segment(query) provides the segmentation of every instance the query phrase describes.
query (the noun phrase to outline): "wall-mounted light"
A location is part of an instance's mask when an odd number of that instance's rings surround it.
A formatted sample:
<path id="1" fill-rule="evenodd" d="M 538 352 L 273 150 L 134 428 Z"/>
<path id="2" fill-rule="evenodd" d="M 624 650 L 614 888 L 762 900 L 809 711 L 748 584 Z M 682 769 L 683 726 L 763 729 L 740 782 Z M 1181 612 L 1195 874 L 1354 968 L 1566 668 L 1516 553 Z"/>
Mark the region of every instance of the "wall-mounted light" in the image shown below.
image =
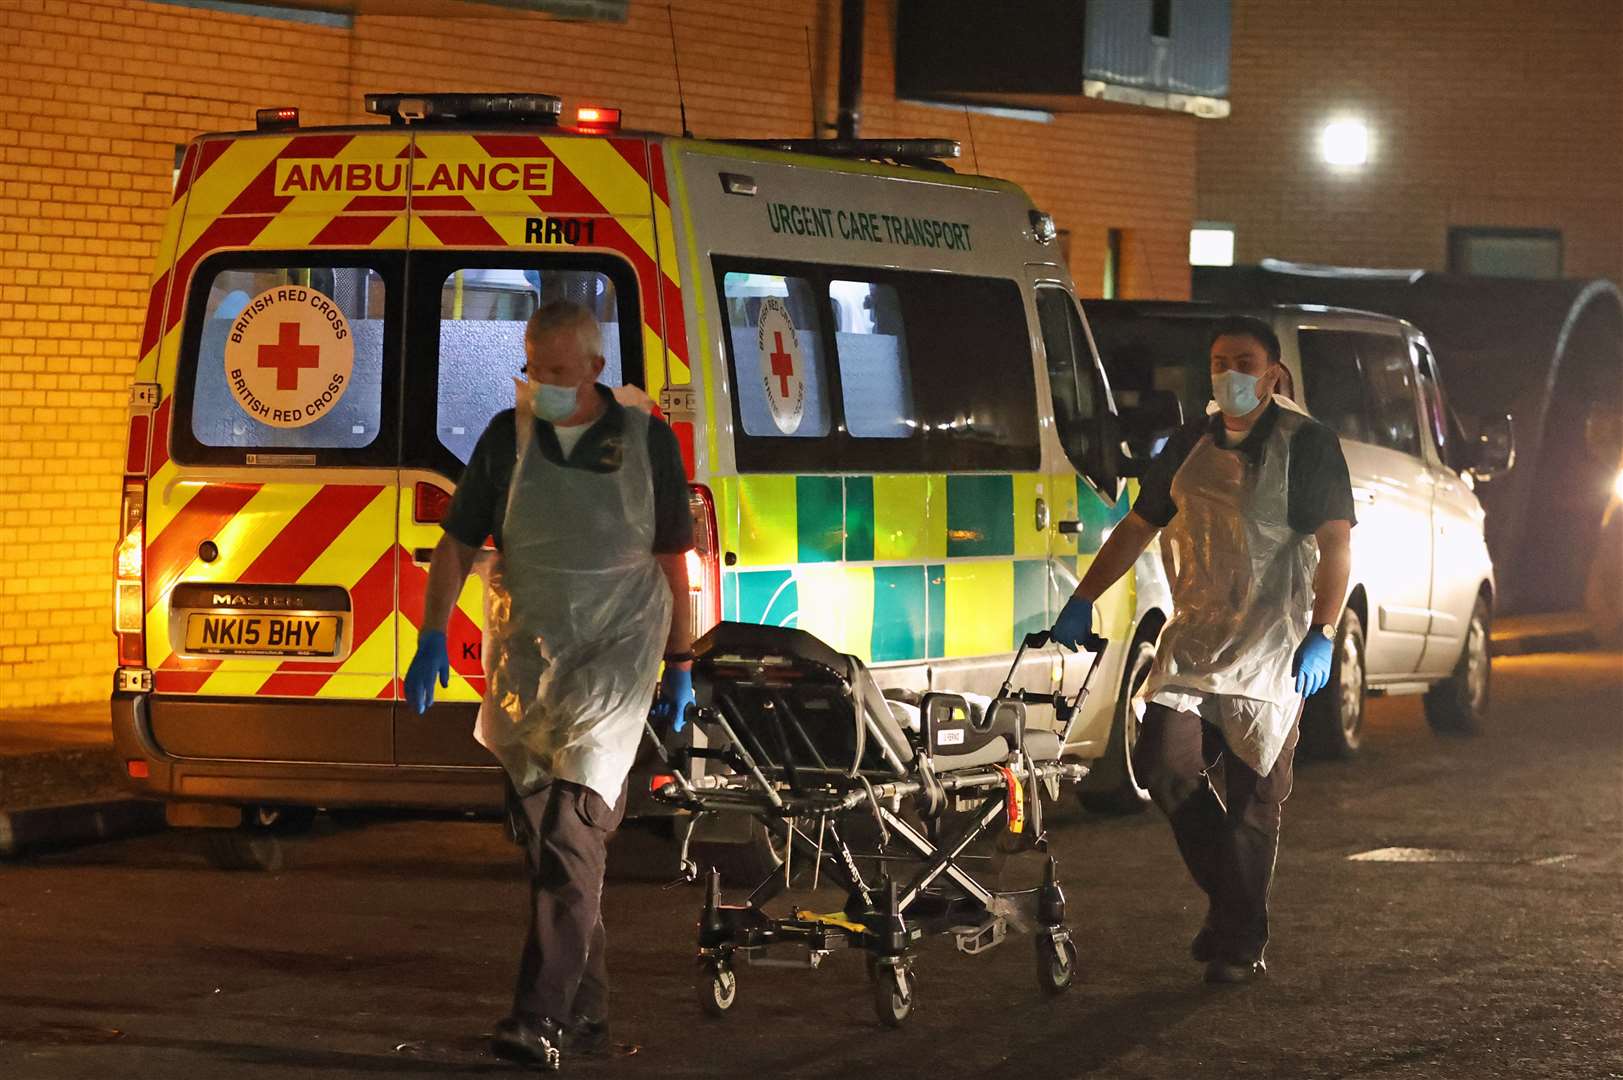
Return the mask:
<path id="1" fill-rule="evenodd" d="M 1199 222 L 1190 230 L 1189 259 L 1191 266 L 1232 266 L 1234 261 L 1234 251 L 1235 231 L 1233 225 L 1210 222 Z"/>
<path id="2" fill-rule="evenodd" d="M 1369 155 L 1369 131 L 1364 121 L 1353 119 L 1344 119 L 1331 122 L 1325 126 L 1321 135 L 1321 152 L 1326 163 L 1339 166 L 1361 166 L 1367 163 Z"/>

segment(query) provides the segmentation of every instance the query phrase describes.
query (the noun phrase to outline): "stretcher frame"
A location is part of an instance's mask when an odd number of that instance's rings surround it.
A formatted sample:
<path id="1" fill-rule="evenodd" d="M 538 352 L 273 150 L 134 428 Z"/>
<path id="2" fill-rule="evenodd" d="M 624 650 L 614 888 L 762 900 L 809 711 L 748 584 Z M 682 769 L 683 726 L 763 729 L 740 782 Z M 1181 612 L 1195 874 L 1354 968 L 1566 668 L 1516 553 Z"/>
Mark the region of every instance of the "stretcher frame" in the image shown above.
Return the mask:
<path id="1" fill-rule="evenodd" d="M 688 855 L 694 824 L 704 815 L 745 814 L 759 822 L 780 844 L 784 862 L 756 885 L 742 904 L 723 904 L 719 871 L 708 868 L 698 929 L 699 1003 L 706 1014 L 725 1017 L 737 999 L 739 960 L 754 965 L 817 967 L 837 950 L 862 951 L 878 1017 L 885 1026 L 898 1027 L 911 1012 L 916 989 L 911 948 L 927 934 L 953 933 L 959 951 L 975 956 L 1002 943 L 1012 924 L 1021 924 L 1012 897 L 984 885 L 966 866 L 966 849 L 1017 809 L 1026 816 L 1023 846 L 1045 854 L 1042 884 L 1035 891 L 1037 981 L 1045 994 L 1061 994 L 1073 983 L 1078 952 L 1065 921 L 1065 901 L 1042 822 L 1042 790 L 1057 798 L 1060 784 L 1080 781 L 1088 768 L 1077 760 L 1034 760 L 1028 755 L 1023 725 L 1026 705 L 1051 706 L 1060 725 L 1058 745 L 1062 754 L 1105 653 L 1104 639 L 1089 639 L 1092 662 L 1075 696 L 1010 689 L 1025 649 L 1046 645 L 1049 635 L 1040 632 L 1024 638 L 1004 683 L 983 714 L 989 721 L 997 709 L 1017 710 L 1016 750 L 1003 762 L 938 773 L 928 747 L 915 740 L 911 769 L 881 745 L 895 775 L 876 778 L 863 774 L 861 737 L 853 768 L 842 772 L 819 758 L 789 690 L 767 694 L 760 712 L 774 714 L 768 721 L 745 713 L 729 679 L 707 657 L 708 638 L 697 645 L 694 677 L 701 704 L 688 715 L 707 737 L 706 745 L 667 751 L 650 723 L 649 731 L 672 773 L 655 798 L 689 814 L 680 859 L 685 879 L 696 880 L 701 870 Z M 810 860 L 814 889 L 825 874 L 848 897 L 841 912 L 817 913 L 794 907 L 787 915 L 769 913 L 768 906 L 788 889 L 797 857 Z M 771 762 L 749 728 L 758 723 L 774 724 L 784 750 L 793 734 L 816 758 L 797 767 L 790 756 Z M 875 851 L 854 852 L 844 825 L 859 813 L 873 821 L 879 840 Z M 859 661 L 845 656 L 852 678 L 823 664 L 819 674 L 843 684 L 854 710 L 865 710 L 865 700 L 851 683 L 867 676 Z M 942 813 L 949 805 L 965 813 L 944 833 Z M 964 703 L 956 694 L 925 695 L 923 711 L 938 701 Z M 733 671 L 751 669 L 749 661 L 728 656 Z M 863 716 L 864 723 L 896 723 L 888 711 L 883 718 Z M 720 763 L 724 769 L 694 767 L 698 761 Z M 877 862 L 879 870 L 864 875 L 864 862 Z M 777 628 L 751 628 L 747 632 L 770 634 Z M 773 955 L 792 948 L 793 960 Z M 912 874 L 892 870 L 906 863 Z"/>

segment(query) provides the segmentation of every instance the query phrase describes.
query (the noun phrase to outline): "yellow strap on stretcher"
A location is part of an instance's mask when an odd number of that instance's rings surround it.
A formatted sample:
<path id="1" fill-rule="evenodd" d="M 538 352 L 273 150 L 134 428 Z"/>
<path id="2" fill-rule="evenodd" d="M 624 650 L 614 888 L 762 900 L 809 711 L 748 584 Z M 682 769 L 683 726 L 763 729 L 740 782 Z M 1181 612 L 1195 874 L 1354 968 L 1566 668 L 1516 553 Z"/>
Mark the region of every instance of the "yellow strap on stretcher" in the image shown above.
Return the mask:
<path id="1" fill-rule="evenodd" d="M 834 926 L 852 932 L 866 932 L 866 927 L 859 923 L 853 922 L 843 916 L 843 912 L 837 912 L 821 914 L 798 908 L 795 912 L 795 919 Z"/>

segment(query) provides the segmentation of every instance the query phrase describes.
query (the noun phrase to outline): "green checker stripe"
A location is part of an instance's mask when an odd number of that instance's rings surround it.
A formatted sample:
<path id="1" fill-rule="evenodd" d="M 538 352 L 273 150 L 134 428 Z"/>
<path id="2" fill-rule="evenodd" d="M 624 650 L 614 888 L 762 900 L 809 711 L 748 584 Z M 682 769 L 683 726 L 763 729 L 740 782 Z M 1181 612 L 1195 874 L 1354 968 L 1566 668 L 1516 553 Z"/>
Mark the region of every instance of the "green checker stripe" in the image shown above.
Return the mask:
<path id="1" fill-rule="evenodd" d="M 926 656 L 928 619 L 927 607 L 926 566 L 878 566 L 874 568 L 873 612 L 870 659 L 875 662 L 909 660 Z"/>
<path id="2" fill-rule="evenodd" d="M 875 559 L 875 495 L 873 478 L 869 476 L 847 477 L 844 482 L 844 542 L 845 560 L 852 562 L 865 562 Z"/>
<path id="3" fill-rule="evenodd" d="M 1011 648 L 1016 648 L 1027 633 L 1047 629 L 1050 624 L 1047 613 L 1049 572 L 1045 560 L 1019 560 L 1014 563 L 1014 581 Z"/>
<path id="4" fill-rule="evenodd" d="M 1103 543 L 1105 531 L 1126 516 L 1131 507 L 1126 489 L 1113 505 L 1102 500 L 1093 488 L 1079 475 L 1076 480 L 1078 513 L 1082 528 L 1077 537 L 1077 547 L 1080 554 L 1093 554 L 1099 550 Z"/>
<path id="5" fill-rule="evenodd" d="M 840 561 L 844 551 L 845 516 L 842 478 L 831 476 L 796 476 L 795 481 L 797 512 L 797 562 L 804 563 Z"/>
<path id="6" fill-rule="evenodd" d="M 945 565 L 938 563 L 926 565 L 926 616 L 927 620 L 926 655 L 930 657 L 942 657 L 945 653 L 946 586 Z"/>
<path id="7" fill-rule="evenodd" d="M 1010 555 L 1014 554 L 1013 476 L 1005 475 L 968 475 L 947 477 L 947 554 L 949 558 L 981 556 Z"/>

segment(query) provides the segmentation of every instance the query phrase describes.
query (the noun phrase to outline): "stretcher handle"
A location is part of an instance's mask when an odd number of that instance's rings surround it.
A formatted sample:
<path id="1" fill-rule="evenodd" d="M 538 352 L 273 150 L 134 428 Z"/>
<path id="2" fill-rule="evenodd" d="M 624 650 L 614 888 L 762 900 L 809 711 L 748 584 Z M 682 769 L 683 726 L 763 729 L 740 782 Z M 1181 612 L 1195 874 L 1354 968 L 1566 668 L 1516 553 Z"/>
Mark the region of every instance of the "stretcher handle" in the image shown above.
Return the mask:
<path id="1" fill-rule="evenodd" d="M 1040 649 L 1046 646 L 1050 641 L 1049 631 L 1035 631 L 1026 635 L 1022 643 L 1022 648 Z M 1095 654 L 1102 654 L 1108 646 L 1108 641 L 1101 636 L 1090 632 L 1081 644 L 1086 651 Z"/>

